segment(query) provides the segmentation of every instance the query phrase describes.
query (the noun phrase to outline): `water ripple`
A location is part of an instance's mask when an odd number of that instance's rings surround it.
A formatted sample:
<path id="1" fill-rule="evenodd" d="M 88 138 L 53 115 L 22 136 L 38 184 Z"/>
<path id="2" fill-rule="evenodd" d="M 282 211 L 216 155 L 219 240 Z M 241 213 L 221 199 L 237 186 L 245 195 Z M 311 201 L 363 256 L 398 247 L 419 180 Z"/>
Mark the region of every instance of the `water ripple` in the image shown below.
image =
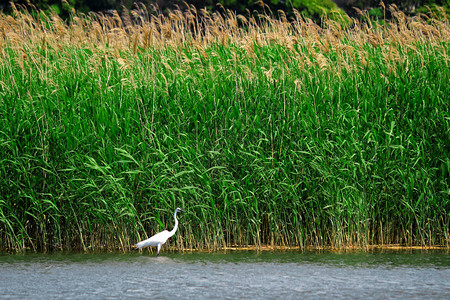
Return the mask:
<path id="1" fill-rule="evenodd" d="M 256 298 L 260 299 L 275 298 L 293 299 L 304 298 L 423 298 L 450 299 L 450 264 L 446 252 L 433 255 L 411 254 L 329 254 L 279 253 L 257 254 L 253 253 L 197 254 L 170 254 L 158 257 L 143 254 L 100 254 L 0 256 L 0 297 L 17 299 L 22 298 L 45 299 L 50 298 L 54 299 L 143 298 L 171 299 L 176 298 L 215 299 Z"/>

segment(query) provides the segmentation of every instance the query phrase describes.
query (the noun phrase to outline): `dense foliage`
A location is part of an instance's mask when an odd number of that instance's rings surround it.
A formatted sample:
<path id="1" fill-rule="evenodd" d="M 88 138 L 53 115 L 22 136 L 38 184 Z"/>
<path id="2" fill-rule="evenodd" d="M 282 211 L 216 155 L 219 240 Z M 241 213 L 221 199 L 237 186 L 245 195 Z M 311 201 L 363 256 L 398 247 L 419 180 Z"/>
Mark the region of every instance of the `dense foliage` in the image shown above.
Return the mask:
<path id="1" fill-rule="evenodd" d="M 380 0 L 276 0 L 268 0 L 264 1 L 256 0 L 248 0 L 244 1 L 234 0 L 190 0 L 186 1 L 176 0 L 160 1 L 162 0 L 144 0 L 140 1 L 128 0 L 99 0 L 95 1 L 81 0 L 11 0 L 17 5 L 22 5 L 29 6 L 30 2 L 36 8 L 42 10 L 51 10 L 66 18 L 71 12 L 74 9 L 80 12 L 97 11 L 105 11 L 111 9 L 122 11 L 123 8 L 132 9 L 135 3 L 141 3 L 146 6 L 157 5 L 163 10 L 168 9 L 173 9 L 177 6 L 183 7 L 187 4 L 193 5 L 199 9 L 205 8 L 212 10 L 219 8 L 218 6 L 229 9 L 241 14 L 246 14 L 247 11 L 259 10 L 260 11 L 269 9 L 274 12 L 281 10 L 288 13 L 295 9 L 302 12 L 308 16 L 317 18 L 333 12 L 339 11 L 337 5 L 351 15 L 355 15 L 354 7 L 361 9 L 380 8 Z M 410 12 L 426 12 L 426 6 L 431 6 L 435 5 L 445 7 L 448 13 L 450 6 L 450 0 L 421 0 L 417 1 L 409 0 L 384 0 L 384 5 L 388 6 L 394 3 L 399 9 Z"/>
<path id="2" fill-rule="evenodd" d="M 186 210 L 180 221 L 180 230 L 171 244 L 182 248 L 216 248 L 233 245 L 366 246 L 370 244 L 397 243 L 409 245 L 448 245 L 450 214 L 450 126 L 449 45 L 450 29 L 448 20 L 412 19 L 393 9 L 394 21 L 383 25 L 359 24 L 347 29 L 329 19 L 322 28 L 297 14 L 291 24 L 282 18 L 248 19 L 232 14 L 221 15 L 191 10 L 185 12 L 175 11 L 167 17 L 160 16 L 132 25 L 115 15 L 108 17 L 100 15 L 74 16 L 69 24 L 54 15 L 14 12 L 12 16 L 0 14 L 0 249 L 71 249 L 127 248 L 136 241 L 173 224 L 172 211 L 178 205 Z M 144 11 L 132 12 L 138 18 Z"/>

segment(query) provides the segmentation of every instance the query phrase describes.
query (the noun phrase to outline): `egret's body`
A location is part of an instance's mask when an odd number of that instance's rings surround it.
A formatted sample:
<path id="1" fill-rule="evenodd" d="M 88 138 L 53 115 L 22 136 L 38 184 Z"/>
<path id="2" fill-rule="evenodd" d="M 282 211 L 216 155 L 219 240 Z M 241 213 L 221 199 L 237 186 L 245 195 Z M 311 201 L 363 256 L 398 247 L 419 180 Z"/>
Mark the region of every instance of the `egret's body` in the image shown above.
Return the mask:
<path id="1" fill-rule="evenodd" d="M 174 213 L 174 217 L 175 223 L 174 227 L 171 231 L 165 230 L 154 235 L 148 239 L 147 239 L 136 244 L 134 246 L 140 249 L 141 248 L 151 246 L 157 247 L 157 255 L 159 255 L 160 250 L 163 244 L 165 244 L 168 238 L 172 237 L 175 233 L 177 231 L 178 227 L 177 213 L 184 211 L 179 208 L 177 208 Z"/>

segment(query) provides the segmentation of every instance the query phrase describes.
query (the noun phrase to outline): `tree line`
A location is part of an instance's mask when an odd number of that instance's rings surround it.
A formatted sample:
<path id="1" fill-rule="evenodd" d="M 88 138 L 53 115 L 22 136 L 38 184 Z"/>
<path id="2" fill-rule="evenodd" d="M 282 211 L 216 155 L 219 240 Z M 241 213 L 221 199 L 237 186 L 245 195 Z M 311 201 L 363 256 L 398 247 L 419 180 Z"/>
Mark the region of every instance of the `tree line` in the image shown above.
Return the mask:
<path id="1" fill-rule="evenodd" d="M 351 16 L 355 16 L 357 11 L 353 8 L 364 10 L 374 9 L 374 13 L 380 10 L 380 0 L 264 0 L 181 0 L 143 0 L 139 1 L 131 0 L 99 0 L 95 1 L 85 0 L 11 0 L 17 6 L 21 5 L 46 11 L 53 11 L 63 17 L 68 16 L 74 10 L 86 13 L 92 11 L 97 12 L 111 10 L 121 11 L 124 9 L 132 9 L 136 2 L 144 5 L 148 7 L 155 5 L 163 12 L 180 7 L 181 9 L 187 5 L 195 6 L 198 9 L 205 8 L 211 11 L 222 9 L 229 9 L 240 14 L 245 14 L 253 11 L 268 10 L 275 12 L 280 10 L 288 13 L 294 9 L 299 11 L 308 17 L 315 18 L 319 18 L 333 11 L 337 11 L 344 12 Z M 402 0 L 398 1 L 390 0 L 384 0 L 383 4 L 387 7 L 392 4 L 396 5 L 400 10 L 410 13 L 422 12 L 435 5 L 445 7 L 448 12 L 450 5 L 450 0 Z M 0 10 L 7 11 L 11 9 L 10 5 L 0 4 Z"/>

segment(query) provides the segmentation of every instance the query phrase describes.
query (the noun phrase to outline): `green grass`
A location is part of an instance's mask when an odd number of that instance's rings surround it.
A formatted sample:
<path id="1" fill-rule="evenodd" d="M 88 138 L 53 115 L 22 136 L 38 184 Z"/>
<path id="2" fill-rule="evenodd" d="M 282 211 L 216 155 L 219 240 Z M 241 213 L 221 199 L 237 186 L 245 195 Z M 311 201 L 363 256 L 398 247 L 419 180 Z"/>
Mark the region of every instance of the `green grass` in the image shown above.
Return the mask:
<path id="1" fill-rule="evenodd" d="M 365 246 L 373 244 L 440 245 L 448 247 L 450 214 L 450 109 L 448 20 L 429 25 L 421 21 L 421 29 L 392 24 L 372 29 L 339 29 L 336 24 L 321 32 L 302 21 L 285 35 L 279 33 L 276 20 L 243 30 L 228 28 L 229 39 L 186 36 L 184 42 L 175 42 L 154 30 L 152 44 L 125 31 L 106 40 L 109 28 L 94 35 L 95 20 L 85 17 L 78 21 L 83 30 L 54 21 L 52 28 L 43 28 L 49 21 L 32 19 L 29 24 L 41 24 L 33 31 L 23 14 L 16 14 L 15 23 L 2 14 L 0 20 L 5 33 L 0 41 L 0 248 L 9 250 L 29 248 L 37 250 L 72 249 L 129 249 L 130 245 L 156 232 L 173 226 L 173 209 L 181 206 L 186 212 L 181 216 L 179 231 L 169 244 L 184 248 L 215 249 L 232 245 L 350 246 Z M 190 33 L 172 26 L 173 34 Z M 369 37 L 371 33 L 382 38 L 380 42 Z M 61 33 L 58 24 L 67 32 Z"/>

